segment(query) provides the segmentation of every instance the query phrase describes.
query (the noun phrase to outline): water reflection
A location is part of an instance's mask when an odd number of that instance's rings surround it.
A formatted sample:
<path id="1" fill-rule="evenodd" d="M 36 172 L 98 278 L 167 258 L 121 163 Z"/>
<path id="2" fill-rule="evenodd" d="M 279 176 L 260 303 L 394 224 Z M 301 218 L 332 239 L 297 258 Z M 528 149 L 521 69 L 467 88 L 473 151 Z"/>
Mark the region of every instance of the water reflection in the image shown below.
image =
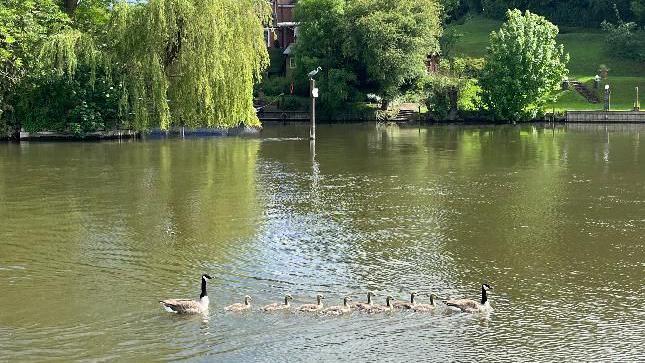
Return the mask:
<path id="1" fill-rule="evenodd" d="M 178 140 L 129 143 L 0 145 L 0 291 L 0 305 L 14 307 L 12 314 L 0 314 L 0 359 L 180 360 L 272 361 L 301 355 L 304 349 L 318 360 L 440 360 L 508 359 L 513 360 L 593 359 L 636 360 L 644 353 L 642 301 L 645 260 L 645 170 L 639 140 L 643 127 L 536 126 L 376 128 L 372 125 L 319 126 L 315 143 L 301 138 L 308 128 L 295 126 L 266 128 L 261 139 Z M 451 314 L 440 307 L 433 315 L 399 312 L 377 316 L 358 314 L 340 318 L 287 314 L 225 314 L 221 308 L 250 293 L 255 307 L 280 300 L 287 291 L 295 296 L 294 304 L 311 302 L 316 293 L 323 293 L 333 305 L 348 293 L 363 301 L 366 291 L 375 290 L 381 303 L 388 293 L 405 300 L 411 290 L 436 293 L 442 298 L 477 298 L 482 280 L 494 286 L 491 298 L 495 311 L 488 316 Z M 181 317 L 162 313 L 156 300 L 173 296 L 197 297 L 200 274 L 213 274 L 210 315 L 203 317 Z"/>

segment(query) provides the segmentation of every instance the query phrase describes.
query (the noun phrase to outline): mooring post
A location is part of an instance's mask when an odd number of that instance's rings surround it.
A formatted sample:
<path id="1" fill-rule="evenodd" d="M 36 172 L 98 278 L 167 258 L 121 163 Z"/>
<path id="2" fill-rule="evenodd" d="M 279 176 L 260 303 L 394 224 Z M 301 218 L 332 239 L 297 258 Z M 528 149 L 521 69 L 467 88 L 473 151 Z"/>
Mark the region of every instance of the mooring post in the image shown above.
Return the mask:
<path id="1" fill-rule="evenodd" d="M 310 139 L 315 141 L 316 135 L 316 99 L 318 96 L 318 91 L 316 87 L 316 81 L 312 78 L 310 78 L 310 84 L 311 108 L 311 118 Z"/>

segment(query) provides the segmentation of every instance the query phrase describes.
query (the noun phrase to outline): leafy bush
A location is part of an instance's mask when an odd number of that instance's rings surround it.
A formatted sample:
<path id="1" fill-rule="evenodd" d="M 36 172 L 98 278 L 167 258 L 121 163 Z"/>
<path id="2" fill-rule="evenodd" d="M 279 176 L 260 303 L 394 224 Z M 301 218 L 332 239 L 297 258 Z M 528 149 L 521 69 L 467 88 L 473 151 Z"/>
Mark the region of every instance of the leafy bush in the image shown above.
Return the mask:
<path id="1" fill-rule="evenodd" d="M 607 51 L 613 55 L 621 58 L 634 60 L 645 59 L 645 42 L 636 35 L 638 28 L 637 24 L 633 22 L 624 22 L 619 19 L 618 24 L 613 24 L 604 20 L 601 26 L 606 33 L 606 37 L 605 42 Z"/>
<path id="2" fill-rule="evenodd" d="M 482 101 L 498 120 L 513 121 L 533 118 L 538 114 L 551 93 L 559 88 L 563 79 L 567 73 L 566 65 L 569 58 L 564 52 L 563 46 L 556 43 L 558 28 L 543 17 L 527 11 L 523 14 L 518 10 L 507 12 L 507 20 L 498 31 L 491 33 L 486 62 L 480 81 L 482 88 Z"/>
<path id="3" fill-rule="evenodd" d="M 479 58 L 466 57 L 462 58 L 453 58 L 451 66 L 455 73 L 462 75 L 467 78 L 479 78 L 481 75 L 485 65 L 485 61 L 484 58 Z"/>
<path id="4" fill-rule="evenodd" d="M 281 103 L 281 109 L 286 110 L 305 110 L 309 109 L 309 105 L 310 99 L 296 96 L 285 96 Z"/>
<path id="5" fill-rule="evenodd" d="M 259 87 L 264 90 L 265 95 L 270 96 L 276 96 L 282 93 L 286 94 L 290 94 L 290 90 L 291 80 L 283 77 L 268 77 L 263 80 Z"/>

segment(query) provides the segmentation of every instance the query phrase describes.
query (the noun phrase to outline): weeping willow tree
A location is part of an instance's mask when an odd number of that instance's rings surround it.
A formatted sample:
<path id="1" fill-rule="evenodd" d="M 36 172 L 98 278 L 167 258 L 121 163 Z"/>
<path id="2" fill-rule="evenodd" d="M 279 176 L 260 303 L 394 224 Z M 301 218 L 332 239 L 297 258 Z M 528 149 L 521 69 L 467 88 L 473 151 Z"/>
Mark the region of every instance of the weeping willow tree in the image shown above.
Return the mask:
<path id="1" fill-rule="evenodd" d="M 269 61 L 264 38 L 263 25 L 270 20 L 271 10 L 265 0 L 151 0 L 140 3 L 119 2 L 113 8 L 105 39 L 92 39 L 77 29 L 70 29 L 51 39 L 43 48 L 42 54 L 59 73 L 73 76 L 79 63 L 89 64 L 92 73 L 100 65 L 112 76 L 119 99 L 119 115 L 127 126 L 140 130 L 155 127 L 165 129 L 172 126 L 211 127 L 233 127 L 242 124 L 250 126 L 260 125 L 253 104 L 253 85 L 258 82 Z"/>
<path id="2" fill-rule="evenodd" d="M 144 4 L 134 5 L 123 3 L 116 6 L 111 29 L 115 63 L 120 76 L 119 85 L 121 90 L 120 109 L 122 117 L 131 121 L 132 126 L 141 129 L 153 126 L 164 128 L 172 125 L 233 127 L 240 124 L 253 125 L 259 124 L 253 105 L 253 85 L 260 80 L 262 72 L 268 65 L 268 56 L 264 42 L 263 23 L 268 21 L 271 14 L 267 3 L 262 0 L 151 0 Z"/>

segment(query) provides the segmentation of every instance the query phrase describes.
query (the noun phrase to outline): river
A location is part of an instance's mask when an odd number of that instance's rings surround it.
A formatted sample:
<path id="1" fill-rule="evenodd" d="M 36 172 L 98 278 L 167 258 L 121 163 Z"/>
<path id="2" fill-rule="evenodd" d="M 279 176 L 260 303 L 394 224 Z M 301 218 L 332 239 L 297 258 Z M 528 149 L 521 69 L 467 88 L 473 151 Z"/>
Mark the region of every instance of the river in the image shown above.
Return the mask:
<path id="1" fill-rule="evenodd" d="M 301 137 L 309 134 L 305 126 L 268 126 L 259 137 L 137 141 L 133 142 L 0 144 L 0 361 L 138 361 L 161 360 L 218 361 L 554 361 L 592 360 L 635 361 L 645 357 L 645 158 L 645 127 L 636 125 L 545 127 L 541 125 L 401 128 L 366 125 L 319 126 L 315 145 Z M 419 291 L 421 303 L 433 292 L 441 299 L 456 297 L 478 298 L 482 281 L 493 286 L 489 299 L 495 311 L 487 315 L 451 313 L 439 303 L 435 313 L 398 312 L 374 315 L 356 313 L 338 317 L 292 313 L 265 314 L 257 308 L 292 293 L 295 305 L 312 302 L 318 293 L 326 295 L 325 304 L 337 305 L 346 294 L 361 302 L 370 289 L 380 304 L 388 294 L 402 300 L 412 291 Z M 201 273 L 209 273 L 210 314 L 203 316 L 179 316 L 163 312 L 157 300 L 168 298 L 198 298 Z M 253 311 L 241 314 L 225 313 L 222 308 L 248 295 L 252 296 Z"/>

